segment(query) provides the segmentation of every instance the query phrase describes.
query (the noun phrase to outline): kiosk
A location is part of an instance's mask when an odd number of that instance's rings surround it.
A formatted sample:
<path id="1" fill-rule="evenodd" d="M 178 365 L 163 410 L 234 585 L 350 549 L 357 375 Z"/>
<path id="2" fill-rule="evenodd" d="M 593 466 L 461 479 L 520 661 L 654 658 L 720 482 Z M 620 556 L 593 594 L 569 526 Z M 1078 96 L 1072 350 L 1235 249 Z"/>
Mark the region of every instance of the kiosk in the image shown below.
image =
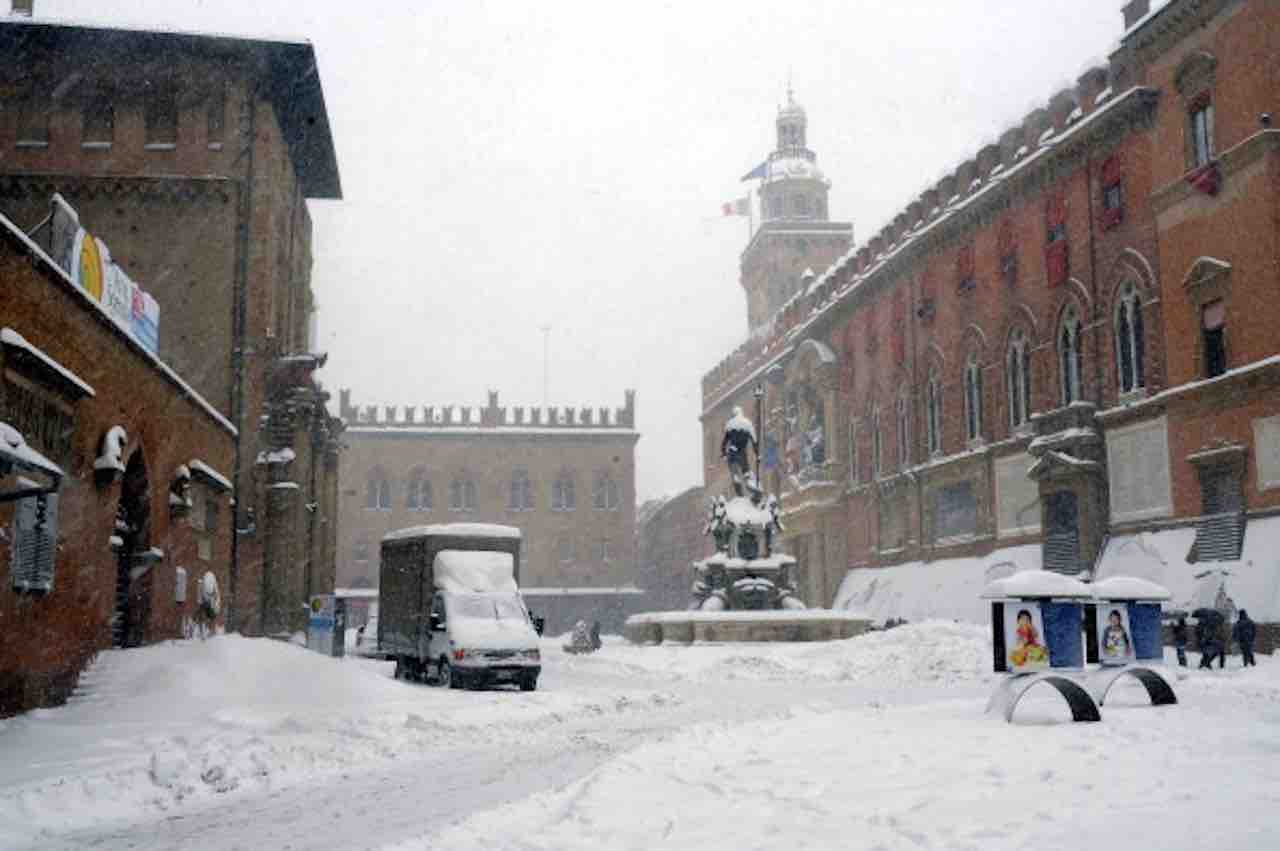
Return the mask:
<path id="1" fill-rule="evenodd" d="M 1163 645 L 1161 633 L 1161 604 L 1171 598 L 1170 592 L 1162 586 L 1139 578 L 1116 576 L 1092 584 L 1093 600 L 1086 615 L 1086 634 L 1088 638 L 1088 661 L 1098 663 L 1100 667 L 1088 676 L 1087 687 L 1100 707 L 1114 683 L 1125 676 L 1131 676 L 1143 684 L 1154 706 L 1177 704 L 1176 695 L 1167 680 L 1151 666 L 1163 664 Z"/>
<path id="2" fill-rule="evenodd" d="M 993 670 L 1005 674 L 987 704 L 987 714 L 998 714 L 1011 721 L 1017 703 L 1029 689 L 1043 682 L 1055 688 L 1067 701 L 1074 721 L 1101 721 L 1098 705 L 1091 693 L 1068 675 L 1082 673 L 1085 663 L 1085 647 L 1082 639 L 1086 604 L 1092 603 L 1093 595 L 1088 585 L 1067 576 L 1045 571 L 1024 571 L 988 584 L 982 598 L 992 600 Z"/>

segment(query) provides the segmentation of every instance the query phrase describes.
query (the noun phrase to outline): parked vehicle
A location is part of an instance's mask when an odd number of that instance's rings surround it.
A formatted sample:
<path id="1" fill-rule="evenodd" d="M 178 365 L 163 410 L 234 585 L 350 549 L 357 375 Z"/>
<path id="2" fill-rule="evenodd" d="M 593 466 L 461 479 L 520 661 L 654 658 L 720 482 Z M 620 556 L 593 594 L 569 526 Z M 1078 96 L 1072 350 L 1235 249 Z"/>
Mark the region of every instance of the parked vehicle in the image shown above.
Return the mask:
<path id="1" fill-rule="evenodd" d="M 431 682 L 447 688 L 483 687 L 507 682 L 527 691 L 535 690 L 541 669 L 539 639 L 518 587 L 520 531 L 512 526 L 458 523 L 421 526 L 390 533 L 382 540 L 379 597 L 378 648 L 384 658 L 395 660 L 397 678 Z"/>
<path id="2" fill-rule="evenodd" d="M 357 629 L 355 651 L 356 655 L 367 657 L 382 658 L 378 645 L 378 625 L 379 617 L 375 614 L 362 626 Z"/>

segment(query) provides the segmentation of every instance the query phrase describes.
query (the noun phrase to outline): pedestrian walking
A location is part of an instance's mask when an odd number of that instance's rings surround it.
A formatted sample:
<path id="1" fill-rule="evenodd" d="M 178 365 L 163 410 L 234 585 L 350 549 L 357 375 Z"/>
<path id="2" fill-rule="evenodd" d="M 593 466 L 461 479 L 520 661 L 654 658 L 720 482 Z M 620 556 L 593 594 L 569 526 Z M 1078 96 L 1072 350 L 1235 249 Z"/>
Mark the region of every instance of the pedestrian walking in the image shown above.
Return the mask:
<path id="1" fill-rule="evenodd" d="M 1186 649 L 1188 634 L 1187 625 L 1185 616 L 1179 616 L 1173 627 L 1173 639 L 1179 665 L 1182 667 L 1187 667 Z"/>
<path id="2" fill-rule="evenodd" d="M 1222 617 L 1215 609 L 1207 608 L 1201 608 L 1192 613 L 1197 620 L 1196 631 L 1197 643 L 1201 653 L 1201 659 L 1198 668 L 1203 669 L 1211 668 L 1212 662 L 1215 656 L 1219 657 L 1221 667 L 1223 657 L 1219 630 Z"/>
<path id="3" fill-rule="evenodd" d="M 1240 609 L 1238 619 L 1233 629 L 1233 636 L 1240 648 L 1244 666 L 1256 666 L 1253 649 L 1256 636 L 1256 624 L 1249 617 L 1246 609 Z"/>

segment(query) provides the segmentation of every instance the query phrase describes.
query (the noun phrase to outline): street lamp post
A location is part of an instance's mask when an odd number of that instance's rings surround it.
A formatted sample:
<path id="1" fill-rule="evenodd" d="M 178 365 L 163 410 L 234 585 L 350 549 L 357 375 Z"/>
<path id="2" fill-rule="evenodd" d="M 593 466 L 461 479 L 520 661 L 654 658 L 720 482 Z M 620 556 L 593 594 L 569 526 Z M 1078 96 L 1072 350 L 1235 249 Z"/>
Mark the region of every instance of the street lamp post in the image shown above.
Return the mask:
<path id="1" fill-rule="evenodd" d="M 762 487 L 760 483 L 760 458 L 762 449 L 765 445 L 763 423 L 763 404 L 765 393 L 763 382 L 758 382 L 753 392 L 756 404 L 756 430 L 757 434 L 756 449 L 756 468 L 755 472 L 757 488 Z"/>

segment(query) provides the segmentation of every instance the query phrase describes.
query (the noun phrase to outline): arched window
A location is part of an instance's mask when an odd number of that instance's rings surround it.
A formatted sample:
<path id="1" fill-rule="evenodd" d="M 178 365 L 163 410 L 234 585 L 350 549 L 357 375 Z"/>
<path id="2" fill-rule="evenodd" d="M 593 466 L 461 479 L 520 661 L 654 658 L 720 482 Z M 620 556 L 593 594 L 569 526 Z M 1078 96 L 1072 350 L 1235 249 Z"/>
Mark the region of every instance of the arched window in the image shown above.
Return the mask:
<path id="1" fill-rule="evenodd" d="M 877 405 L 873 408 L 872 415 L 872 460 L 873 474 L 877 477 L 881 475 L 882 469 L 882 438 L 880 412 L 879 406 Z"/>
<path id="2" fill-rule="evenodd" d="M 936 367 L 930 371 L 926 389 L 926 418 L 927 446 L 930 456 L 940 454 L 942 450 L 941 387 L 940 379 Z"/>
<path id="3" fill-rule="evenodd" d="M 1015 430 L 1029 422 L 1030 406 L 1030 375 L 1029 346 L 1025 332 L 1020 327 L 1011 334 L 1007 353 L 1006 372 L 1011 428 Z"/>
<path id="4" fill-rule="evenodd" d="M 606 510 L 613 511 L 618 509 L 620 504 L 619 490 L 617 485 L 607 471 L 597 471 L 593 483 L 593 505 L 596 510 Z"/>
<path id="5" fill-rule="evenodd" d="M 407 510 L 416 511 L 430 511 L 433 506 L 433 497 L 431 483 L 424 470 L 418 468 L 411 472 L 406 482 L 406 491 L 405 502 Z"/>
<path id="6" fill-rule="evenodd" d="M 964 374 L 964 387 L 966 422 L 966 436 L 968 441 L 973 441 L 981 439 L 983 426 L 982 395 L 982 376 L 977 351 L 970 353 L 965 365 Z"/>
<path id="7" fill-rule="evenodd" d="M 1064 311 L 1058 335 L 1058 344 L 1060 365 L 1061 395 L 1063 405 L 1068 405 L 1082 398 L 1083 360 L 1083 325 L 1076 307 L 1072 305 Z"/>
<path id="8" fill-rule="evenodd" d="M 910 459 L 910 397 L 909 388 L 904 385 L 901 389 L 896 404 L 897 446 L 898 467 L 904 469 L 909 465 Z"/>
<path id="9" fill-rule="evenodd" d="M 554 481 L 552 491 L 552 511 L 573 511 L 576 507 L 576 502 L 574 478 L 571 472 L 565 470 Z"/>
<path id="10" fill-rule="evenodd" d="M 450 488 L 450 507 L 451 511 L 466 512 L 475 511 L 477 503 L 475 481 L 465 474 L 460 474 L 451 481 Z"/>
<path id="11" fill-rule="evenodd" d="M 1115 316 L 1115 343 L 1120 393 L 1127 393 L 1145 387 L 1144 364 L 1144 333 L 1140 294 L 1133 282 L 1129 281 L 1122 286 L 1117 300 Z"/>
<path id="12" fill-rule="evenodd" d="M 369 472 L 367 479 L 366 500 L 366 510 L 391 510 L 391 488 L 389 480 L 384 472 L 379 467 Z"/>

